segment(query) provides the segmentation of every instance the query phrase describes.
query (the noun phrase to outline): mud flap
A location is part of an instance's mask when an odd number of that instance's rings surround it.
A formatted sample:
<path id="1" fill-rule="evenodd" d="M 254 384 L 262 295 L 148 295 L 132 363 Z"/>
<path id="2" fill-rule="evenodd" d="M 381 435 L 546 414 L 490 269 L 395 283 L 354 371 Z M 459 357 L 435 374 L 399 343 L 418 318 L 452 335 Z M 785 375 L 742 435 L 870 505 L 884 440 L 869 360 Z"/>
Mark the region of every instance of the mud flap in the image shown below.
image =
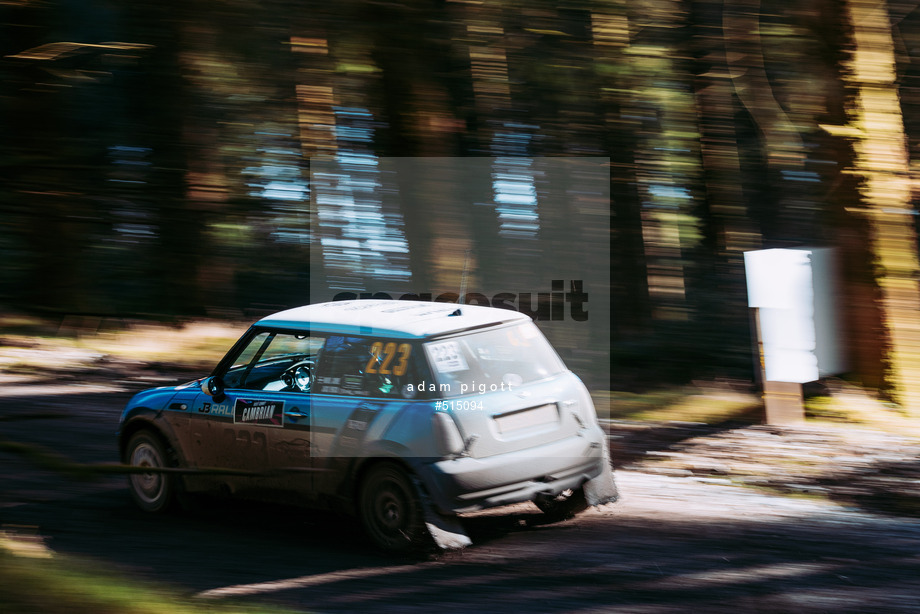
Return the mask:
<path id="1" fill-rule="evenodd" d="M 609 445 L 605 439 L 603 446 L 603 464 L 606 469 L 597 476 L 587 481 L 584 485 L 584 492 L 587 503 L 592 506 L 598 506 L 603 504 L 617 502 L 619 495 L 610 458 Z"/>
<path id="2" fill-rule="evenodd" d="M 426 526 L 436 545 L 443 550 L 451 550 L 464 548 L 472 544 L 471 540 L 460 525 L 456 519 L 442 516 L 436 513 L 426 505 L 425 516 Z"/>
<path id="3" fill-rule="evenodd" d="M 425 489 L 417 478 L 413 476 L 413 482 L 417 491 L 423 509 L 425 525 L 435 544 L 442 550 L 452 550 L 465 548 L 473 543 L 456 518 L 442 515 L 437 512 Z"/>

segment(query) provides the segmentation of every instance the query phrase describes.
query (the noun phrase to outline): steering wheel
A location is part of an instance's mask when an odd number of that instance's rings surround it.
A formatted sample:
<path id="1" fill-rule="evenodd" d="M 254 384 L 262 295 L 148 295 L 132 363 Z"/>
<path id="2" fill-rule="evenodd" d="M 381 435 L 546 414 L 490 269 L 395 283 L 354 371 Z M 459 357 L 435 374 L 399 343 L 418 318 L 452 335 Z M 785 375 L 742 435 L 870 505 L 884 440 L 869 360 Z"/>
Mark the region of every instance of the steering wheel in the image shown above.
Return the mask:
<path id="1" fill-rule="evenodd" d="M 314 360 L 303 360 L 291 366 L 281 375 L 281 379 L 287 387 L 296 390 L 303 392 L 310 392 L 314 380 L 315 366 Z"/>

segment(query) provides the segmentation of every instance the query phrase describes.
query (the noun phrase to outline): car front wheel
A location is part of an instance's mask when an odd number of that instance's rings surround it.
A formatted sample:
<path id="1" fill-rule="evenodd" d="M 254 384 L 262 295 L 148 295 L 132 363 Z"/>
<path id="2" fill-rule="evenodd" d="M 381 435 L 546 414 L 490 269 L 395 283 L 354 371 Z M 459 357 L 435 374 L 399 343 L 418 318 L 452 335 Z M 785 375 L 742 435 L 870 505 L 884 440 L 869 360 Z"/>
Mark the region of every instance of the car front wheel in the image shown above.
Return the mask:
<path id="1" fill-rule="evenodd" d="M 162 512 L 169 508 L 175 495 L 174 477 L 168 474 L 152 471 L 148 473 L 142 472 L 129 474 L 129 485 L 132 497 L 137 505 L 146 512 Z M 158 437 L 148 431 L 141 431 L 131 436 L 126 449 L 126 464 L 136 467 L 155 469 L 162 469 L 168 467 L 166 448 Z"/>
<path id="2" fill-rule="evenodd" d="M 359 496 L 360 516 L 364 527 L 369 536 L 379 547 L 392 552 L 405 552 L 422 547 L 425 543 L 426 534 L 420 500 L 415 488 L 406 472 L 396 464 L 387 462 L 374 466 L 362 480 Z"/>

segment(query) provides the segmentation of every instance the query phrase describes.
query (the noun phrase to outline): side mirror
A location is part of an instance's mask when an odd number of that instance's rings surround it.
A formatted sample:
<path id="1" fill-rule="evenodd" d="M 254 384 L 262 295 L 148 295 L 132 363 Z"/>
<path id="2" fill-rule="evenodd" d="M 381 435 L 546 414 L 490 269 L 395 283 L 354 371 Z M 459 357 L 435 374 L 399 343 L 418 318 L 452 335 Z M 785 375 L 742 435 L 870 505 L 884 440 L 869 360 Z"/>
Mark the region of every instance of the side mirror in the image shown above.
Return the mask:
<path id="1" fill-rule="evenodd" d="M 215 399 L 215 401 L 220 402 L 224 397 L 223 391 L 224 387 L 222 379 L 216 376 L 204 378 L 201 383 L 201 391 L 205 394 Z"/>

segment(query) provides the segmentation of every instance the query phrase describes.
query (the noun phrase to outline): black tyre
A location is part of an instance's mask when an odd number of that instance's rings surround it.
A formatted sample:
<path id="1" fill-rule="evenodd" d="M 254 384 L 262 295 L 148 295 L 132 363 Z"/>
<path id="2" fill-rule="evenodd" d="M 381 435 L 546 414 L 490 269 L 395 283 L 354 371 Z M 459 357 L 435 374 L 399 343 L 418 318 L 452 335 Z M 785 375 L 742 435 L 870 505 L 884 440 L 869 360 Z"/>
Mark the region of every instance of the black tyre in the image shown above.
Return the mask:
<path id="1" fill-rule="evenodd" d="M 422 506 L 416 489 L 406 472 L 396 464 L 387 462 L 372 467 L 362 481 L 359 494 L 359 508 L 361 520 L 366 532 L 376 545 L 390 552 L 406 552 L 423 548 L 427 541 L 427 534 L 424 523 Z"/>
<path id="2" fill-rule="evenodd" d="M 137 505 L 145 511 L 157 513 L 165 511 L 172 505 L 176 493 L 175 478 L 167 473 L 131 473 L 128 480 L 132 497 Z M 156 469 L 170 466 L 168 459 L 166 448 L 159 437 L 148 431 L 139 431 L 130 438 L 125 453 L 125 464 Z"/>
<path id="3" fill-rule="evenodd" d="M 583 487 L 578 489 L 566 491 L 555 497 L 539 497 L 533 501 L 539 509 L 544 513 L 544 520 L 548 522 L 557 522 L 569 519 L 588 508 L 588 506 Z"/>

